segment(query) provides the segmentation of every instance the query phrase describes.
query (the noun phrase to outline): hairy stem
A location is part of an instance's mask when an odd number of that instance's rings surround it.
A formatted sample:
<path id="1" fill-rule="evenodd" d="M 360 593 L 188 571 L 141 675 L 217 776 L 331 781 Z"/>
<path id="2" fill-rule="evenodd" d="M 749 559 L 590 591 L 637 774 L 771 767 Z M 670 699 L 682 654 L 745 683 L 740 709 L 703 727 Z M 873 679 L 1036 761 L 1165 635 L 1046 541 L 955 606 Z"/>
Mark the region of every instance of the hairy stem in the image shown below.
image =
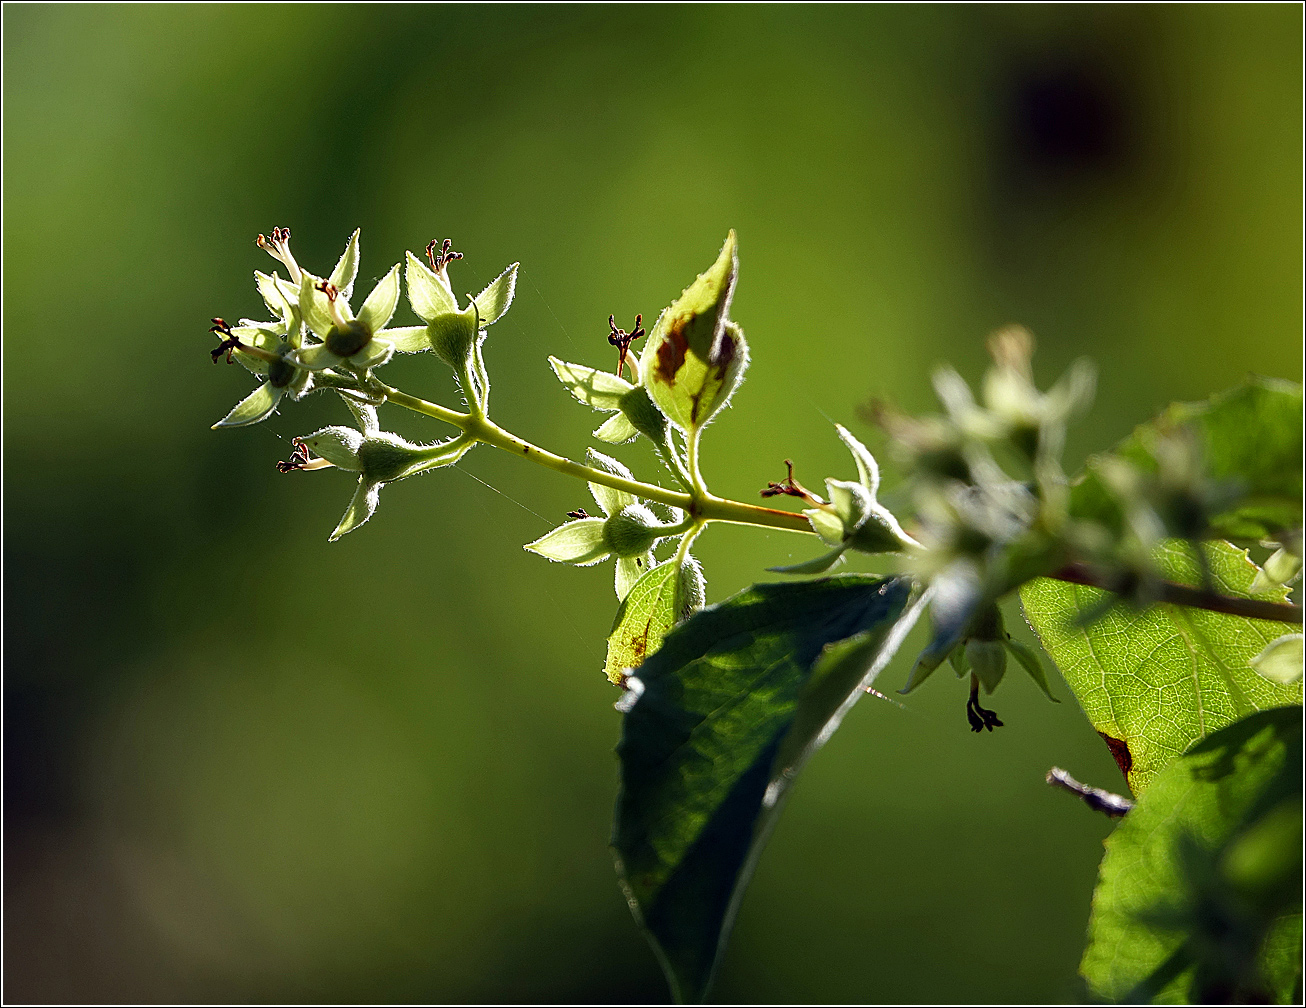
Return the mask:
<path id="1" fill-rule="evenodd" d="M 716 497 L 705 490 L 697 493 L 685 493 L 622 477 L 569 460 L 532 444 L 501 428 L 488 419 L 450 409 L 382 385 L 388 401 L 455 426 L 477 440 L 563 474 L 634 494 L 641 498 L 679 508 L 704 521 L 723 521 L 810 533 L 810 527 L 804 515 Z"/>

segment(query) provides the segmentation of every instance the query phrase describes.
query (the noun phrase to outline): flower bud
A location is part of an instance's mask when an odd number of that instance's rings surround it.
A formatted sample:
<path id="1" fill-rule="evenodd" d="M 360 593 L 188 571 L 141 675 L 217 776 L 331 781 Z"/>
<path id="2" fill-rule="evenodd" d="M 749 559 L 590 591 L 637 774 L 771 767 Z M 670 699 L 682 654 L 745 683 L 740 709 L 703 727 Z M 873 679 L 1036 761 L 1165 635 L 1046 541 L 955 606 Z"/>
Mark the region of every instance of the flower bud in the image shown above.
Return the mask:
<path id="1" fill-rule="evenodd" d="M 705 581 L 701 565 L 695 557 L 687 555 L 678 570 L 679 581 L 677 599 L 677 620 L 684 620 L 705 605 Z"/>
<path id="2" fill-rule="evenodd" d="M 476 311 L 470 307 L 467 311 L 439 314 L 428 321 L 427 337 L 435 354 L 460 376 L 468 365 L 469 357 L 478 335 Z"/>
<path id="3" fill-rule="evenodd" d="M 620 557 L 636 557 L 648 552 L 665 528 L 645 505 L 631 504 L 609 518 L 604 525 L 603 538 L 610 551 Z"/>
<path id="4" fill-rule="evenodd" d="M 349 471 L 360 472 L 359 449 L 365 437 L 357 430 L 339 426 L 333 426 L 318 431 L 298 440 L 313 453 L 339 468 Z"/>

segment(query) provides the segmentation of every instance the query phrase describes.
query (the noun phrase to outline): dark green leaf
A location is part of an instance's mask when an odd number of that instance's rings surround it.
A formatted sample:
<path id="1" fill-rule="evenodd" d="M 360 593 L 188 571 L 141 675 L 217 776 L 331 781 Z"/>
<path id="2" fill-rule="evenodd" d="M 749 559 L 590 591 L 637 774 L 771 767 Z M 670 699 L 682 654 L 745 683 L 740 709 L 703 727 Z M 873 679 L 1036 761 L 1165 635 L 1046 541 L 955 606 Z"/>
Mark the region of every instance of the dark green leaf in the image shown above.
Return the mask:
<path id="1" fill-rule="evenodd" d="M 1089 944 L 1080 968 L 1095 994 L 1116 1001 L 1292 1003 L 1301 965 L 1301 707 L 1293 706 L 1257 713 L 1209 735 L 1160 773 L 1109 839 L 1093 906 Z"/>
<path id="2" fill-rule="evenodd" d="M 1146 472 L 1156 472 L 1156 463 L 1147 448 L 1152 431 L 1188 425 L 1200 436 L 1206 475 L 1236 492 L 1235 502 L 1210 518 L 1213 533 L 1228 539 L 1247 541 L 1271 537 L 1280 530 L 1302 527 L 1302 386 L 1276 379 L 1254 378 L 1241 386 L 1201 403 L 1172 404 L 1159 418 L 1140 427 L 1116 446 L 1113 452 Z M 1077 517 L 1100 521 L 1112 526 L 1119 525 L 1119 509 L 1099 476 L 1090 470 L 1072 487 L 1071 512 Z"/>
<path id="3" fill-rule="evenodd" d="M 703 999 L 745 883 L 789 785 L 807 757 L 822 744 L 899 643 L 919 608 L 902 618 L 911 587 L 906 579 L 846 575 L 812 582 L 757 585 L 692 617 L 667 635 L 661 649 L 641 665 L 632 686 L 637 699 L 624 721 L 621 744 L 622 790 L 617 806 L 614 840 L 622 884 L 634 912 L 647 931 L 678 1000 Z"/>

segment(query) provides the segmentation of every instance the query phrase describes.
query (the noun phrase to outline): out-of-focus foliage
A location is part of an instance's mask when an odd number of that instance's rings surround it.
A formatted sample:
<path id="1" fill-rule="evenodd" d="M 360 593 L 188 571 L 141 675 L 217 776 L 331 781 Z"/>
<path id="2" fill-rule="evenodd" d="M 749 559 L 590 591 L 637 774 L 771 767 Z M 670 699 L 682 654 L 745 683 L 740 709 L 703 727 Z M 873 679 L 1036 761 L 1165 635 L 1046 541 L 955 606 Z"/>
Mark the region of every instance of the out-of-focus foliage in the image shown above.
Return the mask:
<path id="1" fill-rule="evenodd" d="M 1190 436 L 1197 469 L 1214 484 L 1214 494 L 1200 518 L 1208 524 L 1212 534 L 1235 541 L 1274 540 L 1285 531 L 1302 527 L 1302 386 L 1284 381 L 1256 379 L 1205 402 L 1174 404 L 1157 419 L 1141 426 L 1109 453 L 1150 476 L 1158 474 L 1157 439 L 1185 432 Z M 1118 505 L 1100 473 L 1100 459 L 1091 459 L 1088 469 L 1072 491 L 1071 512 L 1075 516 L 1118 527 L 1124 524 Z M 1236 506 L 1222 506 L 1221 495 L 1237 501 Z"/>
<path id="2" fill-rule="evenodd" d="M 1301 993 L 1302 708 L 1297 705 L 1253 714 L 1206 737 L 1160 773 L 1110 838 L 1094 902 L 1088 945 L 1082 967 L 1094 995 L 1128 1003 L 1297 1003 Z"/>
<path id="3" fill-rule="evenodd" d="M 603 578 L 542 563 L 519 550 L 577 505 L 574 492 L 489 451 L 387 491 L 387 515 L 327 547 L 322 538 L 354 479 L 278 476 L 291 436 L 347 419 L 325 395 L 246 432 L 207 430 L 249 387 L 208 365 L 208 316 L 261 311 L 244 271 L 264 264 L 252 236 L 292 223 L 305 261 L 331 265 L 340 239 L 362 224 L 381 268 L 434 237 L 459 238 L 468 292 L 485 288 L 504 263 L 521 260 L 515 302 L 488 345 L 503 422 L 577 458 L 594 422 L 560 400 L 545 356 L 605 366 L 607 319 L 656 310 L 736 227 L 746 282 L 732 306 L 755 353 L 748 390 L 714 421 L 708 466 L 717 492 L 743 498 L 764 486 L 787 456 L 805 473 L 842 472 L 848 462 L 821 415 L 849 424 L 868 395 L 924 406 L 923 373 L 943 359 L 972 374 L 990 329 L 1017 320 L 1036 332 L 1048 377 L 1085 353 L 1104 365 L 1091 439 L 1070 443 L 1071 457 L 1121 436 L 1168 401 L 1202 396 L 1247 369 L 1288 377 L 1300 372 L 1300 12 L 1292 7 L 728 7 L 6 6 L 5 23 L 6 994 L 25 1001 L 649 1001 L 665 988 L 614 886 L 606 843 L 618 723 L 600 670 L 615 600 Z M 1052 761 L 1109 786 L 1115 768 L 1073 704 L 1049 705 L 1031 685 L 1004 705 L 1005 734 L 972 738 L 945 693 L 864 702 L 810 769 L 756 876 L 716 992 L 722 1000 L 1074 1001 L 1084 915 L 1107 825 L 1048 795 L 1040 781 Z M 761 567 L 812 556 L 799 537 L 736 535 L 725 529 L 696 543 L 719 600 L 757 579 Z M 388 366 L 420 394 L 429 361 L 403 358 Z M 415 416 L 403 437 L 429 441 L 432 429 Z"/>

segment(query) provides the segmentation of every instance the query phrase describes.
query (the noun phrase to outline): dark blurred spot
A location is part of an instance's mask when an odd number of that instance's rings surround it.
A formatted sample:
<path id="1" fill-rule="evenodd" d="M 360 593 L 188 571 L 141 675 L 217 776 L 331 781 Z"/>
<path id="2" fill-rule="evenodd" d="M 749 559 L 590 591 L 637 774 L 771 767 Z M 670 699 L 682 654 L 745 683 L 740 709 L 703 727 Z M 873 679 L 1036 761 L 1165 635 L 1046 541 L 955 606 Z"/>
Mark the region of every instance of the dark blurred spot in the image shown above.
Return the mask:
<path id="1" fill-rule="evenodd" d="M 1129 35 L 1050 40 L 1032 51 L 1008 52 L 994 67 L 987 96 L 993 160 L 999 198 L 1014 205 L 1047 200 L 1078 200 L 1082 190 L 1106 183 L 1129 186 L 1143 181 L 1158 129 L 1141 53 L 1147 51 L 1142 39 Z M 1145 18 L 1133 26 L 1140 37 L 1149 34 Z"/>
<path id="2" fill-rule="evenodd" d="M 1117 83 L 1111 80 L 1103 67 L 1086 60 L 1074 60 L 1063 64 L 1032 68 L 1014 76 L 1007 101 L 1010 150 L 1014 158 L 1030 171 L 1050 176 L 1111 169 L 1128 158 L 1125 99 Z"/>

